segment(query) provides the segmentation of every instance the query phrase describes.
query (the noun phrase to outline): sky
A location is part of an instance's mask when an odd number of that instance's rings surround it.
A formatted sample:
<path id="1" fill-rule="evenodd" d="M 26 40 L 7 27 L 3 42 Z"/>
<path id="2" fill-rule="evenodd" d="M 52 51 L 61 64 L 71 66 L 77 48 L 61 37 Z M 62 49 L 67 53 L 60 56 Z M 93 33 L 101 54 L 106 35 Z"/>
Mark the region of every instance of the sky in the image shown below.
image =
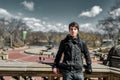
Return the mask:
<path id="1" fill-rule="evenodd" d="M 56 31 L 61 32 L 68 31 L 68 27 L 69 23 L 73 22 L 73 21 L 77 22 L 80 26 L 80 30 L 83 31 L 96 31 L 97 29 L 95 26 L 99 20 L 103 19 L 108 16 L 108 12 L 110 11 L 111 7 L 115 5 L 115 0 L 0 0 L 0 18 L 4 17 L 7 18 L 12 18 L 10 17 L 16 18 L 20 18 L 24 20 L 29 27 L 35 31 L 41 31 L 45 32 L 48 31 Z M 120 7 L 118 11 L 117 9 L 118 14 L 116 15 L 119 15 L 120 13 Z M 114 11 L 110 13 L 112 14 L 116 13 Z"/>

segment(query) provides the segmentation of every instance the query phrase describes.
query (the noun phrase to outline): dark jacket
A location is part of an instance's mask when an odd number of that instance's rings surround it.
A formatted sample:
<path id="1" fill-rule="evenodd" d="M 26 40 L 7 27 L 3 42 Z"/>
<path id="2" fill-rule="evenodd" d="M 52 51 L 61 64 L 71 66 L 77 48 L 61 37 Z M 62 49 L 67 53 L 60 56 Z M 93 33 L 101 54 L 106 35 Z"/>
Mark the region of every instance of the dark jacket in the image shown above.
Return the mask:
<path id="1" fill-rule="evenodd" d="M 91 65 L 91 61 L 89 53 L 86 45 L 84 41 L 79 38 L 79 36 L 76 36 L 78 37 L 73 39 L 70 35 L 67 35 L 65 39 L 60 42 L 59 50 L 58 51 L 56 57 L 54 61 L 54 65 L 53 67 L 61 68 L 63 70 L 75 71 L 73 70 L 77 71 L 75 70 L 82 71 L 83 65 L 82 57 L 83 53 L 86 60 L 87 65 Z M 60 63 L 60 62 L 62 55 L 63 53 L 64 55 L 62 63 Z"/>

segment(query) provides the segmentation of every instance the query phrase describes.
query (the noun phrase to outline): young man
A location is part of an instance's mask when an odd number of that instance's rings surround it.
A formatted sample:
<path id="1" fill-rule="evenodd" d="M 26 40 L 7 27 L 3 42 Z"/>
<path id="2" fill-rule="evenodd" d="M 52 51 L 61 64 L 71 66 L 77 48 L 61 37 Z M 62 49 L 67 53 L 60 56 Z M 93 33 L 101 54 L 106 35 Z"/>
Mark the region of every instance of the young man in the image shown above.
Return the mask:
<path id="1" fill-rule="evenodd" d="M 83 65 L 82 55 L 84 54 L 84 58 L 85 56 L 87 66 L 86 67 L 86 71 L 87 73 L 91 73 L 92 72 L 91 65 L 91 61 L 89 53 L 86 45 L 85 42 L 84 42 L 80 39 L 78 34 L 79 32 L 79 25 L 75 22 L 73 22 L 69 24 L 69 33 L 64 40 L 63 39 L 60 43 L 59 49 L 57 53 L 56 57 L 54 61 L 53 68 L 53 72 L 56 74 L 58 74 L 59 70 L 61 70 L 63 76 L 63 80 L 84 80 L 83 73 L 83 69 L 82 71 Z M 62 55 L 63 54 L 64 54 L 63 61 L 61 64 L 60 62 Z"/>

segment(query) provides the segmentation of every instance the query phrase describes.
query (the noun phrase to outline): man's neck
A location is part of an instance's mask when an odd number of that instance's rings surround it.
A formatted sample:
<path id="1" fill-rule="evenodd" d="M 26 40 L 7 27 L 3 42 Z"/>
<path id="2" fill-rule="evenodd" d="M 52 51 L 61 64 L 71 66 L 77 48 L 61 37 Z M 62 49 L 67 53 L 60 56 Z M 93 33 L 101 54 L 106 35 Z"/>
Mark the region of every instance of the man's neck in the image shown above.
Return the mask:
<path id="1" fill-rule="evenodd" d="M 72 36 L 73 39 L 77 38 L 77 36 Z"/>

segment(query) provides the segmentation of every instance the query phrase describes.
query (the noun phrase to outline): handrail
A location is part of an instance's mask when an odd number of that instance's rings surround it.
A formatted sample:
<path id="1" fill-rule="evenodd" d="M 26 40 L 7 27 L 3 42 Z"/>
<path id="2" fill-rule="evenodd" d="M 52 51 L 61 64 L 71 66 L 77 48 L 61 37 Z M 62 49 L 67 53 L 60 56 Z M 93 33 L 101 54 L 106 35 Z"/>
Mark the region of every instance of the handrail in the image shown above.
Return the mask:
<path id="1" fill-rule="evenodd" d="M 50 78 L 47 80 L 53 80 L 53 77 L 57 76 L 58 77 L 62 77 L 62 75 L 61 74 L 55 75 L 52 71 L 52 70 L 51 66 L 45 63 L 40 63 L 24 62 L 11 62 L 1 61 L 0 64 L 0 76 L 35 76 L 46 77 Z M 92 64 L 93 73 L 91 74 L 85 74 L 85 77 L 88 78 L 100 78 L 98 79 L 102 78 L 106 78 L 108 80 L 120 80 L 120 69 L 116 68 L 114 68 L 98 64 Z M 112 75 L 112 79 L 111 77 Z M 115 75 L 115 79 L 114 77 Z"/>

